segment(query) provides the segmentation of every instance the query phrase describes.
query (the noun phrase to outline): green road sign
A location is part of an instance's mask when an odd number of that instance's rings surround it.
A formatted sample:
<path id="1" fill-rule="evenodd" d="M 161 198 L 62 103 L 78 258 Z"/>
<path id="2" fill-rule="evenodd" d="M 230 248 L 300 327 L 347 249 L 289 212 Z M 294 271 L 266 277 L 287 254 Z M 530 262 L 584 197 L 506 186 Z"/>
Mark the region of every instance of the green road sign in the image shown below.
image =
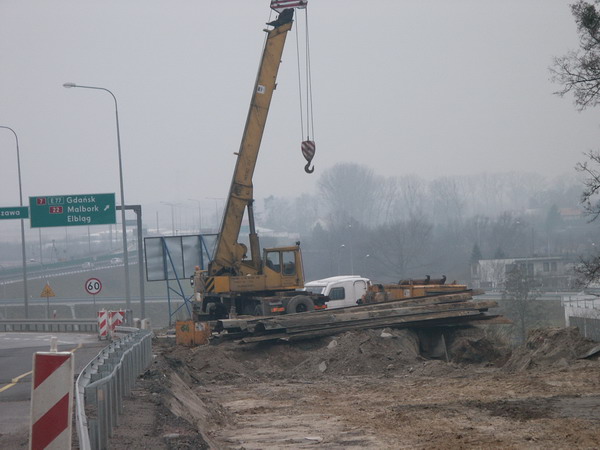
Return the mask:
<path id="1" fill-rule="evenodd" d="M 29 211 L 28 207 L 0 207 L 0 220 L 5 219 L 25 219 L 29 217 Z"/>
<path id="2" fill-rule="evenodd" d="M 111 224 L 116 224 L 115 193 L 105 194 L 60 195 L 29 197 L 32 228 L 73 226 Z"/>

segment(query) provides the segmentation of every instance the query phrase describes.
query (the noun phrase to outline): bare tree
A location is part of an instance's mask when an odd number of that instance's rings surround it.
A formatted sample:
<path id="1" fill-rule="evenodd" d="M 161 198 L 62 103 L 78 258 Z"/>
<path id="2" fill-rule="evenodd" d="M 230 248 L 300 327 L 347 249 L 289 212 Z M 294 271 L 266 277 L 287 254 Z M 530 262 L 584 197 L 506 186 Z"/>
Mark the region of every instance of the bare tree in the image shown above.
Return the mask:
<path id="1" fill-rule="evenodd" d="M 565 55 L 554 59 L 554 64 L 550 69 L 552 76 L 552 80 L 563 86 L 556 94 L 562 96 L 568 93 L 573 93 L 577 108 L 581 110 L 598 105 L 600 101 L 600 11 L 598 7 L 600 3 L 598 0 L 591 2 L 581 0 L 570 6 L 578 29 L 580 44 L 580 49 L 572 50 Z"/>
<path id="2" fill-rule="evenodd" d="M 371 168 L 353 163 L 340 163 L 324 171 L 318 181 L 318 185 L 332 224 L 339 225 L 347 224 L 353 219 L 365 225 L 379 223 L 382 208 L 380 202 L 384 178 L 377 177 Z"/>
<path id="3" fill-rule="evenodd" d="M 588 284 L 600 278 L 600 255 L 595 255 L 588 257 L 583 257 L 581 260 L 579 265 L 575 266 L 575 272 L 579 278 L 584 284 Z"/>
<path id="4" fill-rule="evenodd" d="M 534 302 L 539 294 L 532 275 L 528 274 L 526 269 L 518 266 L 515 266 L 507 273 L 503 293 L 503 299 L 508 302 L 508 310 L 517 318 L 520 342 L 525 342 L 527 330 L 536 321 L 536 305 Z"/>
<path id="5" fill-rule="evenodd" d="M 580 42 L 579 49 L 570 51 L 564 56 L 555 58 L 553 67 L 551 67 L 552 79 L 563 86 L 556 94 L 563 96 L 568 93 L 572 93 L 576 107 L 580 110 L 597 106 L 600 102 L 600 1 L 596 0 L 592 2 L 580 0 L 570 7 L 577 26 Z M 600 203 L 598 196 L 600 189 L 600 171 L 597 167 L 600 163 L 600 151 L 590 151 L 586 153 L 587 161 L 577 164 L 576 169 L 587 177 L 584 182 L 585 188 L 581 195 L 581 202 L 587 214 L 591 215 L 591 221 L 597 219 L 600 214 Z M 579 274 L 583 279 L 587 283 L 597 280 L 600 274 L 600 256 L 593 255 L 582 259 Z"/>
<path id="6" fill-rule="evenodd" d="M 452 223 L 461 222 L 464 210 L 464 199 L 465 199 L 463 187 L 460 178 L 456 177 L 444 177 L 431 181 L 430 188 L 432 199 L 432 203 L 435 211 L 434 220 L 439 223 Z"/>
<path id="7" fill-rule="evenodd" d="M 264 199 L 264 215 L 261 221 L 262 226 L 279 230 L 293 231 L 297 228 L 289 228 L 290 224 L 288 220 L 292 215 L 293 210 L 289 200 L 271 195 Z"/>
<path id="8" fill-rule="evenodd" d="M 586 177 L 584 183 L 585 188 L 581 195 L 581 203 L 583 206 L 586 213 L 591 216 L 591 221 L 596 220 L 600 214 L 600 199 L 598 195 L 600 191 L 600 169 L 598 168 L 600 164 L 600 152 L 596 151 L 590 151 L 586 154 L 589 160 L 576 164 L 576 170 L 585 174 Z"/>
<path id="9" fill-rule="evenodd" d="M 398 220 L 414 218 L 421 218 L 425 216 L 425 207 L 428 203 L 427 185 L 424 180 L 415 175 L 408 175 L 399 178 L 398 181 L 400 194 L 397 199 L 395 205 L 395 218 Z"/>
<path id="10" fill-rule="evenodd" d="M 397 178 L 390 177 L 383 180 L 380 189 L 380 198 L 379 200 L 381 212 L 380 217 L 383 223 L 390 223 L 397 219 L 395 208 L 396 203 L 399 196 L 399 186 Z"/>
<path id="11" fill-rule="evenodd" d="M 432 225 L 422 218 L 415 218 L 405 221 L 400 221 L 378 227 L 372 233 L 371 246 L 373 250 L 373 254 L 377 262 L 381 273 L 388 277 L 395 278 L 408 278 L 414 276 L 425 276 L 423 272 L 427 266 L 426 259 L 429 254 L 428 250 L 431 246 Z"/>
<path id="12" fill-rule="evenodd" d="M 488 246 L 490 250 L 495 252 L 494 258 L 503 258 L 505 254 L 512 257 L 519 256 L 530 256 L 531 250 L 531 242 L 528 238 L 527 230 L 531 228 L 521 219 L 513 216 L 511 213 L 505 212 L 494 220 L 490 227 L 486 231 L 485 242 Z"/>

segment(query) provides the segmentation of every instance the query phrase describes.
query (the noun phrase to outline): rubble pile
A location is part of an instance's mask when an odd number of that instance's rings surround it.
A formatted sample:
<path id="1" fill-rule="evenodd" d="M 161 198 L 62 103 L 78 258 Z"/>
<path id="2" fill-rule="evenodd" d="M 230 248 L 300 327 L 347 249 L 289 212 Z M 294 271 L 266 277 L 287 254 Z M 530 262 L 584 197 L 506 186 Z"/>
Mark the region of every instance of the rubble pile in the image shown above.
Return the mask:
<path id="1" fill-rule="evenodd" d="M 591 358 L 598 358 L 600 351 L 599 344 L 582 336 L 576 327 L 568 328 L 543 328 L 531 330 L 528 335 L 527 342 L 513 352 L 510 358 L 503 367 L 505 371 L 520 371 L 538 368 L 559 367 L 567 367 L 578 359 Z"/>

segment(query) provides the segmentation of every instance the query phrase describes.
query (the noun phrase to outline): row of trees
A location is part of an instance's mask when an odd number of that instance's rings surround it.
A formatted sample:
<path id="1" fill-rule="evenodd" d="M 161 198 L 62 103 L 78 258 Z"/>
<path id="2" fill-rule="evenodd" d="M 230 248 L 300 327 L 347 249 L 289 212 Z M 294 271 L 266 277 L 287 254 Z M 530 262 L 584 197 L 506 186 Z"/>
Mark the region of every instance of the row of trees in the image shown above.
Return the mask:
<path id="1" fill-rule="evenodd" d="M 555 58 L 554 63 L 550 69 L 553 80 L 562 86 L 556 94 L 562 96 L 573 93 L 576 107 L 580 110 L 600 105 L 600 1 L 589 2 L 581 0 L 571 5 L 580 40 L 580 49 L 570 51 L 566 55 Z M 525 271 L 515 266 L 506 276 L 503 298 L 507 301 L 508 309 L 516 319 L 515 327 L 521 342 L 525 341 L 527 329 L 546 314 L 539 314 L 540 305 L 535 300 L 540 294 L 538 282 Z M 576 170 L 584 175 L 584 185 L 580 195 L 580 202 L 590 221 L 595 221 L 600 215 L 600 152 L 596 150 L 587 152 L 585 160 L 576 166 Z M 577 267 L 582 281 L 588 283 L 596 281 L 600 278 L 600 257 L 593 238 L 591 244 L 581 251 L 585 254 Z M 560 217 L 556 210 L 550 209 L 546 221 L 546 227 L 548 234 L 561 228 Z M 590 234 L 595 235 L 595 226 Z"/>
<path id="2" fill-rule="evenodd" d="M 324 172 L 319 180 L 319 192 L 313 196 L 305 194 L 293 200 L 270 197 L 265 201 L 264 226 L 300 232 L 319 273 L 340 271 L 341 251 L 348 252 L 344 259 L 350 261 L 350 270 L 354 272 L 357 265 L 367 271 L 385 277 L 420 275 L 438 270 L 464 275 L 457 267 L 467 267 L 469 261 L 478 258 L 530 256 L 537 254 L 588 254 L 580 268 L 581 273 L 589 282 L 600 275 L 600 257 L 592 251 L 599 236 L 595 228 L 582 222 L 565 223 L 559 208 L 574 208 L 581 203 L 593 222 L 600 214 L 600 151 L 591 151 L 576 168 L 584 177 L 584 189 L 572 176 L 550 181 L 539 175 L 511 173 L 507 174 L 479 174 L 467 177 L 446 177 L 428 181 L 416 176 L 382 177 L 369 168 L 350 163 L 340 164 Z M 553 80 L 561 86 L 558 95 L 573 94 L 577 108 L 584 109 L 600 104 L 600 0 L 588 1 L 580 0 L 571 6 L 580 38 L 580 48 L 555 59 L 551 69 Z"/>
<path id="3" fill-rule="evenodd" d="M 573 94 L 576 109 L 582 110 L 600 105 L 600 1 L 596 0 L 592 2 L 580 0 L 570 6 L 576 24 L 580 42 L 579 48 L 570 51 L 565 55 L 555 58 L 554 63 L 550 69 L 554 81 L 562 87 L 555 94 L 562 96 Z M 592 221 L 596 220 L 600 215 L 600 150 L 588 151 L 586 160 L 577 165 L 576 169 L 585 176 L 585 186 L 581 196 L 581 202 Z M 600 275 L 600 254 L 593 253 L 583 261 L 579 268 L 580 274 L 584 280 L 588 282 L 597 281 Z"/>
<path id="4" fill-rule="evenodd" d="M 318 191 L 315 195 L 305 194 L 291 200 L 272 196 L 264 200 L 263 222 L 275 228 L 296 231 L 310 229 L 317 220 L 335 226 L 355 221 L 369 227 L 398 221 L 425 218 L 435 224 L 463 221 L 468 216 L 494 217 L 505 211 L 520 212 L 531 210 L 548 212 L 550 208 L 576 207 L 582 189 L 574 174 L 552 179 L 546 179 L 540 175 L 519 173 L 485 174 L 439 178 L 429 181 L 415 175 L 396 177 L 383 177 L 366 166 L 352 163 L 341 163 L 323 172 L 318 181 Z"/>
<path id="5" fill-rule="evenodd" d="M 574 177 L 568 182 L 563 179 L 560 183 L 537 176 L 514 174 L 488 174 L 466 177 L 450 177 L 428 181 L 415 176 L 388 178 L 380 176 L 366 166 L 344 163 L 333 167 L 322 174 L 318 183 L 320 189 L 316 195 L 303 194 L 295 199 L 270 197 L 265 200 L 261 220 L 263 227 L 300 234 L 304 249 L 307 275 L 311 278 L 335 275 L 339 273 L 363 273 L 381 281 L 446 274 L 451 279 L 468 280 L 470 263 L 474 254 L 479 258 L 512 257 L 569 253 L 575 256 L 596 240 L 595 229 L 582 220 L 567 223 L 560 212 L 561 208 L 576 208 L 581 187 Z"/>

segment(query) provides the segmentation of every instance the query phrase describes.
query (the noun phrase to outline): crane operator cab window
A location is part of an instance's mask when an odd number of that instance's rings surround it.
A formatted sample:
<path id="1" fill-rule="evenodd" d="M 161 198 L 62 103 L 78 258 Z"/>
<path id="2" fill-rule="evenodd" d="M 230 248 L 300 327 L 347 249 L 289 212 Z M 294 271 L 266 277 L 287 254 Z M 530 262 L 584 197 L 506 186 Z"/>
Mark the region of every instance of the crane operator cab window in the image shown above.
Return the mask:
<path id="1" fill-rule="evenodd" d="M 267 252 L 266 259 L 266 264 L 270 269 L 275 271 L 277 272 L 281 272 L 280 255 L 281 254 L 277 251 L 278 252 Z"/>
<path id="2" fill-rule="evenodd" d="M 295 259 L 295 252 L 291 251 L 282 251 L 283 275 L 291 276 L 296 274 Z"/>

